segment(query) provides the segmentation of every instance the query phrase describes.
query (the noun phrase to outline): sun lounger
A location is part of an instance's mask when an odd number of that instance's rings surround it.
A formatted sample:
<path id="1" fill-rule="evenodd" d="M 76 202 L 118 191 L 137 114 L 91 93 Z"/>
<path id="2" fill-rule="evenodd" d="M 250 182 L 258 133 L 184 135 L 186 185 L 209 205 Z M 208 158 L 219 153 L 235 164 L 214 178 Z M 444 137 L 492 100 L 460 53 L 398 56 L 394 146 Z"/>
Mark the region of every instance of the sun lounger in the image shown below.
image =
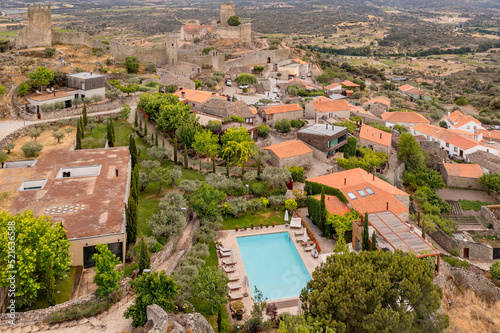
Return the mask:
<path id="1" fill-rule="evenodd" d="M 219 249 L 217 250 L 224 252 L 229 252 L 233 250 L 231 248 L 227 248 L 219 247 Z"/>
<path id="2" fill-rule="evenodd" d="M 231 301 L 232 301 L 236 300 L 241 299 L 243 298 L 243 294 L 241 293 L 234 293 L 230 291 L 229 293 L 228 291 L 228 295 Z"/>
<path id="3" fill-rule="evenodd" d="M 241 287 L 240 283 L 228 283 L 228 288 L 231 290 L 236 290 L 241 288 Z"/>
<path id="4" fill-rule="evenodd" d="M 224 265 L 232 265 L 236 264 L 236 260 L 232 260 L 232 261 L 229 259 L 223 259 L 222 262 Z"/>
<path id="5" fill-rule="evenodd" d="M 229 282 L 230 281 L 235 281 L 239 280 L 240 276 L 238 273 L 236 273 L 228 275 Z"/>
<path id="6" fill-rule="evenodd" d="M 303 249 L 307 252 L 310 251 L 311 251 L 316 248 L 316 244 L 315 244 L 308 246 Z"/>
<path id="7" fill-rule="evenodd" d="M 302 228 L 302 226 L 301 219 L 299 218 L 292 218 L 291 222 L 290 223 L 290 228 Z"/>
<path id="8" fill-rule="evenodd" d="M 236 268 L 233 266 L 231 267 L 225 267 L 223 268 L 226 273 L 230 273 L 235 272 Z"/>
<path id="9" fill-rule="evenodd" d="M 303 236 L 304 234 L 304 230 L 303 229 L 299 232 L 294 233 L 294 236 L 297 236 L 295 237 L 299 236 Z"/>
<path id="10" fill-rule="evenodd" d="M 231 252 L 228 252 L 218 251 L 219 257 L 229 257 L 231 254 Z"/>

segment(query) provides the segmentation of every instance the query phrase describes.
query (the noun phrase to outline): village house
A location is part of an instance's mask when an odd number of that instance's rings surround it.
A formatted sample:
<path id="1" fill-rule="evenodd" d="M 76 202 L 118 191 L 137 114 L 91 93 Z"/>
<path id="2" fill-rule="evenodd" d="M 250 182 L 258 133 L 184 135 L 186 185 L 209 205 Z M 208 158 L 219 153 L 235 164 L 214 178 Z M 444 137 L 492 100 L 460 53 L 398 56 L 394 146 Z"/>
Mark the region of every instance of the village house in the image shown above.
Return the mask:
<path id="1" fill-rule="evenodd" d="M 478 133 L 478 130 L 485 130 L 480 121 L 470 115 L 465 115 L 457 110 L 448 115 L 444 117 L 444 121 L 445 121 L 448 129 L 454 129 L 461 130 L 473 133 Z"/>
<path id="2" fill-rule="evenodd" d="M 427 93 L 423 91 L 408 84 L 399 87 L 398 90 L 400 93 L 406 96 L 409 96 L 412 101 L 421 99 L 422 100 L 430 101 L 432 100 L 431 96 Z"/>
<path id="3" fill-rule="evenodd" d="M 391 103 L 390 99 L 384 96 L 378 96 L 365 103 L 362 104 L 362 106 L 365 110 L 369 110 L 370 113 L 379 117 L 381 117 L 384 113 L 389 111 Z"/>
<path id="4" fill-rule="evenodd" d="M 298 104 L 287 104 L 285 105 L 281 105 L 265 107 L 260 109 L 260 112 L 264 122 L 267 123 L 272 124 L 283 119 L 293 120 L 294 119 L 303 119 L 303 111 L 302 107 Z"/>
<path id="5" fill-rule="evenodd" d="M 279 88 L 283 91 L 287 91 L 285 90 L 290 86 L 295 86 L 299 89 L 310 91 L 319 90 L 323 90 L 323 87 L 299 78 L 293 78 L 284 83 L 279 83 L 277 84 Z"/>
<path id="6" fill-rule="evenodd" d="M 208 33 L 211 32 L 211 26 L 209 25 L 202 25 L 198 24 L 184 24 L 181 26 L 180 35 L 180 39 L 184 41 L 191 41 L 196 38 L 200 38 L 204 36 Z"/>
<path id="7" fill-rule="evenodd" d="M 347 138 L 348 132 L 347 128 L 339 126 L 333 126 L 326 124 L 313 124 L 313 125 L 300 129 L 297 133 L 297 138 L 307 144 L 313 151 L 313 157 L 323 162 L 326 162 L 328 158 L 334 155 L 343 146 L 347 143 Z"/>
<path id="8" fill-rule="evenodd" d="M 484 173 L 484 172 L 480 165 L 476 164 L 454 163 L 444 163 L 440 165 L 440 171 L 442 175 L 447 187 L 477 189 L 481 190 L 485 188 L 478 182 L 479 177 L 481 177 Z"/>
<path id="9" fill-rule="evenodd" d="M 336 119 L 349 118 L 350 114 L 350 110 L 349 105 L 345 99 L 341 100 L 330 100 L 326 98 L 322 99 L 316 99 L 310 102 L 305 105 L 305 117 L 315 119 L 315 122 L 319 122 L 322 119 L 332 120 Z"/>
<path id="10" fill-rule="evenodd" d="M 178 61 L 173 64 L 168 64 L 161 67 L 157 68 L 156 73 L 159 76 L 165 75 L 166 73 L 170 73 L 176 75 L 185 76 L 183 77 L 191 78 L 196 75 L 201 73 L 202 68 L 200 65 L 181 61 Z"/>
<path id="11" fill-rule="evenodd" d="M 191 106 L 191 110 L 196 111 L 201 111 L 203 103 L 214 97 L 217 97 L 215 93 L 204 91 L 187 89 L 183 89 L 174 93 L 174 95 L 180 97 L 178 98 L 186 104 Z"/>
<path id="12" fill-rule="evenodd" d="M 381 118 L 386 121 L 386 126 L 392 128 L 395 124 L 399 125 L 404 126 L 409 129 L 412 127 L 422 123 L 425 124 L 430 124 L 430 121 L 421 115 L 417 113 L 413 112 L 403 112 L 398 111 L 394 112 L 388 112 L 381 114 Z"/>
<path id="13" fill-rule="evenodd" d="M 399 218 L 404 221 L 408 221 L 409 217 L 409 194 L 391 185 L 365 170 L 356 167 L 355 169 L 347 170 L 318 177 L 307 179 L 307 181 L 324 185 L 340 190 L 344 195 L 350 205 L 362 215 L 389 211 Z"/>
<path id="14" fill-rule="evenodd" d="M 491 141 L 500 142 L 500 131 L 496 130 L 478 129 L 477 128 L 477 133 L 482 135 L 484 140 Z"/>
<path id="15" fill-rule="evenodd" d="M 344 89 L 355 90 L 360 88 L 360 85 L 359 85 L 348 80 L 345 80 L 341 82 L 340 83 Z"/>
<path id="16" fill-rule="evenodd" d="M 165 88 L 169 86 L 170 85 L 175 85 L 180 90 L 195 90 L 196 86 L 195 82 L 187 77 L 186 76 L 174 74 L 170 72 L 162 72 L 158 74 L 160 77 L 159 81 L 164 85 L 163 91 L 167 90 Z"/>
<path id="17" fill-rule="evenodd" d="M 61 222 L 70 241 L 71 266 L 94 267 L 93 255 L 97 244 L 107 244 L 110 250 L 123 262 L 126 242 L 126 222 L 124 205 L 127 201 L 130 187 L 130 155 L 128 147 L 117 147 L 115 148 L 79 150 L 53 150 L 45 153 L 37 160 L 30 162 L 31 166 L 20 164 L 16 166 L 14 162 L 6 168 L 0 168 L 0 187 L 3 191 L 12 193 L 12 200 L 6 210 L 14 214 L 26 210 L 32 210 L 35 216 L 49 216 L 53 222 Z"/>
<path id="18" fill-rule="evenodd" d="M 341 94 L 342 90 L 342 85 L 339 83 L 332 83 L 324 87 L 328 95 L 333 94 Z"/>
<path id="19" fill-rule="evenodd" d="M 218 97 L 214 97 L 202 103 L 200 110 L 200 112 L 222 118 L 230 118 L 231 116 L 235 116 L 243 118 L 246 124 L 254 125 L 256 121 L 256 114 L 252 110 L 246 103 L 245 101 L 241 100 L 234 103 Z"/>
<path id="20" fill-rule="evenodd" d="M 391 150 L 391 144 L 392 134 L 364 124 L 363 124 L 360 131 L 359 136 L 359 144 L 363 147 L 367 147 L 373 150 L 373 151 L 386 153 L 389 157 Z"/>
<path id="21" fill-rule="evenodd" d="M 278 167 L 287 167 L 295 165 L 298 166 L 309 166 L 313 155 L 313 151 L 305 144 L 298 140 L 290 140 L 263 148 L 269 152 L 271 157 L 270 160 L 271 165 Z"/>

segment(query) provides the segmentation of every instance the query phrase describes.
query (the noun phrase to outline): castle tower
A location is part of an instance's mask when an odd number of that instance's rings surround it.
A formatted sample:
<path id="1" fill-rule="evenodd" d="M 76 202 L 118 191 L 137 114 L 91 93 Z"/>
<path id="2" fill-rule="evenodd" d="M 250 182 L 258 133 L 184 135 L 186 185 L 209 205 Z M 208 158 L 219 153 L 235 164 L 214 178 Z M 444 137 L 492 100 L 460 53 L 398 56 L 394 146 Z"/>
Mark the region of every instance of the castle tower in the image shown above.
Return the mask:
<path id="1" fill-rule="evenodd" d="M 222 3 L 220 6 L 220 24 L 227 24 L 228 19 L 232 16 L 235 16 L 235 4 L 233 3 Z"/>
<path id="2" fill-rule="evenodd" d="M 47 46 L 51 46 L 52 42 L 51 15 L 51 5 L 46 5 L 35 4 L 31 5 L 28 5 L 28 26 L 24 28 L 17 37 L 15 42 L 16 48 L 27 48 Z"/>
<path id="3" fill-rule="evenodd" d="M 177 33 L 175 32 L 169 32 L 171 33 L 166 33 L 166 43 L 167 63 L 169 64 L 176 63 L 178 60 L 178 44 L 177 42 L 179 37 Z"/>

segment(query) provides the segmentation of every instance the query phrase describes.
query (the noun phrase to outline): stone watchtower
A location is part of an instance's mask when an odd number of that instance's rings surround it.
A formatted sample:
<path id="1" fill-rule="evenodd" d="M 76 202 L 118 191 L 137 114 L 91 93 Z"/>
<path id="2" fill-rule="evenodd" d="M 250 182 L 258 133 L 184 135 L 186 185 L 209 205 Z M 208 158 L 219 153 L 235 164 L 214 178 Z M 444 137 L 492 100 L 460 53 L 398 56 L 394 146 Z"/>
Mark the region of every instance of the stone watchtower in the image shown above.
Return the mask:
<path id="1" fill-rule="evenodd" d="M 15 40 L 15 46 L 17 49 L 22 48 L 29 48 L 36 47 L 51 46 L 52 40 L 51 17 L 51 5 L 34 5 L 28 5 L 28 26 L 22 29 L 22 30 Z"/>
<path id="2" fill-rule="evenodd" d="M 232 16 L 235 16 L 235 4 L 233 3 L 224 3 L 220 5 L 220 24 L 227 24 L 228 19 Z"/>
<path id="3" fill-rule="evenodd" d="M 168 32 L 170 33 L 166 33 L 166 43 L 167 63 L 169 64 L 176 63 L 178 60 L 178 45 L 177 41 L 179 37 L 177 33 L 175 32 Z"/>

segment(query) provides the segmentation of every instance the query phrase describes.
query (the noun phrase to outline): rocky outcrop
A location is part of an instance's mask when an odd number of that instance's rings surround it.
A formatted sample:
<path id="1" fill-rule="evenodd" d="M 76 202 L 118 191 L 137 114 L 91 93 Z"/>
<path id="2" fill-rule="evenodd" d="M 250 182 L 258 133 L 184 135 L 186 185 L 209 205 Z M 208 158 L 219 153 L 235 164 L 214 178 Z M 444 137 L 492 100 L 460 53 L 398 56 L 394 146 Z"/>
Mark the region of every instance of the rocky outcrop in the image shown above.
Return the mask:
<path id="1" fill-rule="evenodd" d="M 171 332 L 174 333 L 185 333 L 189 332 L 200 333 L 216 333 L 206 319 L 201 314 L 197 313 L 184 314 L 179 316 L 172 314 L 167 314 L 159 305 L 154 304 L 147 307 L 147 316 L 148 322 L 144 327 L 144 332 L 157 333 Z"/>

